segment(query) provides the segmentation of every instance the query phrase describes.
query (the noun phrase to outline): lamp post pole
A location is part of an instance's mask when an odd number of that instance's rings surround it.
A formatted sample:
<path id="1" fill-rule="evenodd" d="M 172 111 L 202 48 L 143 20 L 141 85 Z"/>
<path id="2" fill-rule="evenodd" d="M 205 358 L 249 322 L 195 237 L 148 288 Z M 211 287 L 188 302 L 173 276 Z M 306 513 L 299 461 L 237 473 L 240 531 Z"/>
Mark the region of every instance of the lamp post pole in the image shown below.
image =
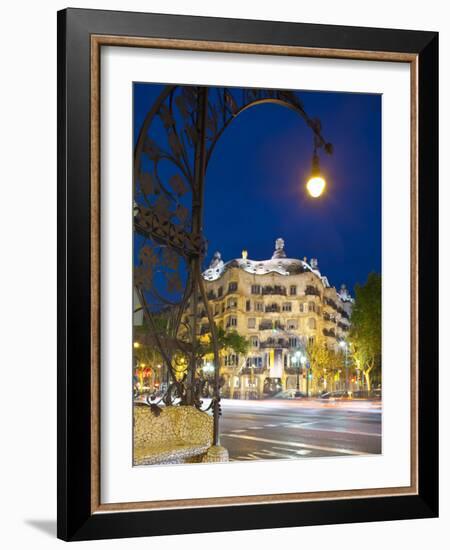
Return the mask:
<path id="1" fill-rule="evenodd" d="M 306 369 L 306 396 L 309 397 L 309 368 L 311 368 L 307 366 Z"/>
<path id="2" fill-rule="evenodd" d="M 308 398 L 309 394 L 309 386 L 308 369 L 306 368 L 306 364 L 307 360 L 305 355 L 302 355 L 300 359 L 300 361 L 302 365 L 302 373 L 304 374 L 306 369 L 306 395 Z"/>
<path id="3" fill-rule="evenodd" d="M 349 389 L 348 367 L 348 343 L 343 340 L 341 340 L 339 344 L 344 350 L 344 356 L 345 376 L 345 390 L 348 391 Z"/>
<path id="4" fill-rule="evenodd" d="M 296 351 L 293 357 L 292 356 L 292 360 L 295 364 L 296 368 L 296 388 L 298 392 L 300 389 L 300 370 L 302 363 L 303 355 L 299 352 L 301 351 Z"/>

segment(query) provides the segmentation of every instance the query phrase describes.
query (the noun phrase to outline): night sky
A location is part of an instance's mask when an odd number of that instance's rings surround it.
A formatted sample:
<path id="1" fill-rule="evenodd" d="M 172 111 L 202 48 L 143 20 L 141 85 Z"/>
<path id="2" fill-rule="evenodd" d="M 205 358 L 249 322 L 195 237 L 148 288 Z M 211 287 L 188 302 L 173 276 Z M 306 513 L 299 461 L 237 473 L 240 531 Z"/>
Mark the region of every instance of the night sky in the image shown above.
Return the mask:
<path id="1" fill-rule="evenodd" d="M 317 257 L 321 274 L 328 277 L 331 285 L 338 287 L 344 282 L 352 290 L 355 283 L 364 283 L 370 271 L 381 272 L 381 95 L 300 91 L 299 95 L 309 116 L 321 119 L 323 136 L 335 147 L 331 157 L 320 150 L 321 169 L 327 180 L 327 191 L 318 200 L 306 196 L 305 184 L 311 170 L 312 134 L 302 118 L 292 111 L 282 106 L 270 104 L 256 106 L 239 115 L 220 138 L 209 164 L 206 176 L 204 231 L 209 244 L 205 267 L 216 250 L 220 251 L 225 261 L 241 256 L 241 251 L 246 248 L 250 259 L 268 259 L 273 254 L 275 238 L 283 237 L 287 256 L 292 258 Z M 134 85 L 134 125 L 135 139 L 146 114 L 162 89 L 160 85 L 139 83 Z"/>

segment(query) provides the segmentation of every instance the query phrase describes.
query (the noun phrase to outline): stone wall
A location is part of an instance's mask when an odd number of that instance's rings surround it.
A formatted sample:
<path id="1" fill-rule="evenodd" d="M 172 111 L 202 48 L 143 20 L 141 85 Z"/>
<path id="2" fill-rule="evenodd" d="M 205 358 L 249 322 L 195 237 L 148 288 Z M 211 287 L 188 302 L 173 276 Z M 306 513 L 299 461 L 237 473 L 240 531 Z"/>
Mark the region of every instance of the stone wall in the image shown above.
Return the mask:
<path id="1" fill-rule="evenodd" d="M 195 407 L 187 406 L 179 406 L 163 407 L 158 417 L 150 411 L 150 407 L 144 405 L 134 406 L 134 465 L 145 464 L 172 463 L 198 461 L 212 444 L 213 440 L 213 418 L 209 414 L 199 411 Z"/>

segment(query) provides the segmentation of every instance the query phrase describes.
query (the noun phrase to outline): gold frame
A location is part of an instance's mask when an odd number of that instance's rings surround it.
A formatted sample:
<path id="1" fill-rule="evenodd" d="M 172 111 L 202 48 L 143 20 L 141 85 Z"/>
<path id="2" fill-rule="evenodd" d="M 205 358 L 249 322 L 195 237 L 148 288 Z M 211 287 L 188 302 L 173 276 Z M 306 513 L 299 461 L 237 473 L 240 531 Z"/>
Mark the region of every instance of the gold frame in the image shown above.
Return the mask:
<path id="1" fill-rule="evenodd" d="M 118 511 L 155 510 L 255 504 L 331 500 L 339 499 L 414 495 L 418 493 L 418 256 L 418 58 L 416 54 L 286 46 L 170 39 L 147 38 L 103 35 L 91 35 L 91 148 L 90 174 L 91 180 L 91 475 L 91 514 Z M 411 458 L 411 484 L 407 487 L 402 487 L 297 493 L 271 494 L 248 496 L 222 497 L 102 504 L 100 500 L 100 51 L 102 46 L 113 46 L 253 54 L 399 62 L 410 64 L 411 134 L 411 193 L 410 197 L 411 249 Z"/>

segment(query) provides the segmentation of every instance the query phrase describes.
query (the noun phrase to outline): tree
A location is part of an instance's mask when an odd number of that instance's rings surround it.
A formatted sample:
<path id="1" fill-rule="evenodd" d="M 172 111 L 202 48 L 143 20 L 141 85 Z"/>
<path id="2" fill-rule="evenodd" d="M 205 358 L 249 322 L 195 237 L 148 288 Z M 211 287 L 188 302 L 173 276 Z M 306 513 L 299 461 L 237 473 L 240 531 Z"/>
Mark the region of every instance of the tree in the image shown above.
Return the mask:
<path id="1" fill-rule="evenodd" d="M 250 346 L 250 341 L 234 330 L 226 331 L 222 328 L 216 326 L 216 332 L 218 345 L 219 359 L 221 364 L 223 356 L 231 351 L 237 355 L 245 357 Z M 214 361 L 214 353 L 211 335 L 208 333 L 202 340 L 200 350 L 200 356 L 208 360 Z M 230 390 L 231 398 L 233 395 L 234 387 L 231 385 Z M 236 364 L 236 368 L 240 367 Z"/>
<path id="2" fill-rule="evenodd" d="M 216 327 L 216 332 L 219 352 L 226 350 L 232 350 L 234 353 L 246 355 L 249 347 L 249 341 L 235 330 L 227 331 L 220 327 Z M 209 333 L 202 343 L 202 348 L 201 355 L 213 355 L 213 350 L 212 339 Z"/>
<path id="3" fill-rule="evenodd" d="M 326 347 L 324 339 L 320 338 L 306 344 L 306 352 L 312 373 L 313 379 L 318 384 L 319 380 L 324 380 L 323 390 L 326 388 L 326 384 L 332 373 L 331 368 L 331 362 L 330 352 Z"/>
<path id="4" fill-rule="evenodd" d="M 371 383 L 373 374 L 381 368 L 381 290 L 382 286 L 381 275 L 376 273 L 370 273 L 365 285 L 355 285 L 355 301 L 352 313 L 352 323 L 349 336 L 351 343 L 351 352 L 356 365 L 361 371 L 364 376 L 368 390 L 371 391 Z"/>

